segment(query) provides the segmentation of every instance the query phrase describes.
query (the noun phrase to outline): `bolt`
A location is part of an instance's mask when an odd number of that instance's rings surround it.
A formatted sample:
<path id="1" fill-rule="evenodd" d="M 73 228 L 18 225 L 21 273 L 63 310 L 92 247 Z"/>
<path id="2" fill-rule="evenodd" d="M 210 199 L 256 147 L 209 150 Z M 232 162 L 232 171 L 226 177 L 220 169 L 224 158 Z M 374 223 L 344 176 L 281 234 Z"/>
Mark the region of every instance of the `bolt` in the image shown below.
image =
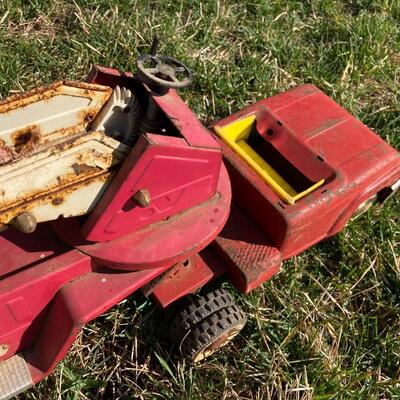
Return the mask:
<path id="1" fill-rule="evenodd" d="M 5 344 L 1 344 L 0 347 L 0 357 L 2 357 L 6 355 L 7 354 L 9 350 L 9 346 Z"/>
<path id="2" fill-rule="evenodd" d="M 17 229 L 24 233 L 31 233 L 35 231 L 37 224 L 36 218 L 35 217 L 32 213 L 28 212 L 23 212 L 16 217 L 14 221 L 14 224 Z"/>
<path id="3" fill-rule="evenodd" d="M 144 208 L 149 206 L 151 202 L 151 197 L 149 191 L 146 189 L 141 189 L 132 196 L 132 198 L 139 206 Z"/>

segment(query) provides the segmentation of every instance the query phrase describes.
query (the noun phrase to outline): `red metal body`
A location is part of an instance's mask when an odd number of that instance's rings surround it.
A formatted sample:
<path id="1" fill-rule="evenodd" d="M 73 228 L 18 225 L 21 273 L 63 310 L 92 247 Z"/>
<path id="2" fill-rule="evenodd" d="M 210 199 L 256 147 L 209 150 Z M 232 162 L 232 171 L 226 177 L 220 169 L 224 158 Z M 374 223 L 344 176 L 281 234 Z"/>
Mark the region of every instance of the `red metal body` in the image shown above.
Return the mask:
<path id="1" fill-rule="evenodd" d="M 304 85 L 258 102 L 216 123 L 220 126 L 227 125 L 236 120 L 251 115 L 256 115 L 256 127 L 263 140 L 279 152 L 287 164 L 311 181 L 325 180 L 324 185 L 292 205 L 285 204 L 246 163 L 225 144 L 220 142 L 231 180 L 234 206 L 227 224 L 214 243 L 215 250 L 228 264 L 232 278 L 240 289 L 247 292 L 279 271 L 281 261 L 296 255 L 318 242 L 339 232 L 362 203 L 373 195 L 390 186 L 400 179 L 400 154 L 359 121 L 313 85 Z"/>
<path id="2" fill-rule="evenodd" d="M 141 137 L 119 170 L 104 196 L 87 218 L 62 220 L 39 226 L 35 234 L 27 235 L 11 230 L 0 234 L 0 255 L 3 261 L 0 271 L 0 345 L 8 346 L 6 353 L 0 356 L 0 361 L 22 352 L 27 362 L 34 384 L 49 374 L 69 349 L 82 326 L 139 288 L 152 295 L 158 304 L 164 307 L 226 272 L 234 284 L 247 293 L 278 272 L 281 262 L 342 229 L 357 208 L 364 200 L 400 179 L 400 155 L 375 134 L 312 85 L 306 85 L 256 103 L 219 122 L 218 126 L 224 126 L 239 118 L 255 113 L 258 132 L 288 163 L 310 180 L 326 179 L 324 185 L 292 205 L 285 204 L 245 162 L 226 145 L 217 141 L 199 122 L 173 90 L 163 95 L 156 95 L 130 75 L 113 69 L 97 67 L 89 76 L 88 81 L 113 87 L 117 84 L 142 94 L 143 98 L 157 105 L 170 130 L 171 135 L 146 134 Z M 134 193 L 144 188 L 150 192 L 153 201 L 149 207 L 141 208 L 131 200 Z M 231 193 L 229 177 L 233 188 L 233 204 L 230 210 Z M 229 174 L 222 164 L 222 152 Z"/>

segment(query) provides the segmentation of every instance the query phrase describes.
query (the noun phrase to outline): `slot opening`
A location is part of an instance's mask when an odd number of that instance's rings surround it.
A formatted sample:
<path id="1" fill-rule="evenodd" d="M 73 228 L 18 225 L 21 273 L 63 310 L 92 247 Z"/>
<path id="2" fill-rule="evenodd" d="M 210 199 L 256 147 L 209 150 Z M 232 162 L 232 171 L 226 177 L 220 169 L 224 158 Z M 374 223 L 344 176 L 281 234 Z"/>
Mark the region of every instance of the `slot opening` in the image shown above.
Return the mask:
<path id="1" fill-rule="evenodd" d="M 222 127 L 218 126 L 213 127 L 216 132 L 250 167 L 257 172 L 260 176 L 280 198 L 288 204 L 292 204 L 317 188 L 323 185 L 324 179 L 313 181 L 300 170 L 276 148 L 272 142 L 258 131 L 256 125 L 256 118 L 254 114 L 250 116 L 240 119 Z M 272 139 L 276 132 L 271 129 L 267 129 L 266 134 Z"/>
<path id="2" fill-rule="evenodd" d="M 318 182 L 313 182 L 298 169 L 285 157 L 278 151 L 272 143 L 264 139 L 258 131 L 255 124 L 253 124 L 250 133 L 246 142 L 251 148 L 277 172 L 290 186 L 295 192 L 299 193 L 306 190 Z"/>

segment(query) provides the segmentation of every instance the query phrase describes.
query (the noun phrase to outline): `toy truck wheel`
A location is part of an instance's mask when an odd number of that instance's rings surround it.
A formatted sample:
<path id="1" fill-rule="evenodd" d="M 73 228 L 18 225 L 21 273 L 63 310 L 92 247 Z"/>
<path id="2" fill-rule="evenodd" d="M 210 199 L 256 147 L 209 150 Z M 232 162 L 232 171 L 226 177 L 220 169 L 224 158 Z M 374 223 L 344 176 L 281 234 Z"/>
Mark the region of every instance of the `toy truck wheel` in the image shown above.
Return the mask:
<path id="1" fill-rule="evenodd" d="M 246 317 L 242 310 L 235 304 L 233 299 L 227 291 L 222 289 L 215 289 L 201 295 L 192 295 L 184 299 L 184 304 L 176 313 L 172 321 L 170 331 L 171 336 L 178 345 L 181 352 L 184 357 L 194 362 L 198 362 L 206 358 L 222 347 L 235 337 L 242 329 L 246 322 Z"/>
<path id="2" fill-rule="evenodd" d="M 172 319 L 170 327 L 171 334 L 180 341 L 187 333 L 191 329 L 195 327 L 195 325 L 209 315 L 223 308 L 233 305 L 235 301 L 226 289 L 214 288 L 200 294 L 189 295 L 184 298 L 180 306 Z"/>
<path id="3" fill-rule="evenodd" d="M 198 323 L 194 329 L 189 332 L 182 342 L 181 349 L 183 355 L 194 362 L 198 362 L 203 360 L 211 355 L 217 350 L 223 347 L 235 337 L 243 328 L 246 322 L 246 318 L 244 314 L 237 305 L 233 305 L 218 311 L 213 314 L 208 316 Z"/>

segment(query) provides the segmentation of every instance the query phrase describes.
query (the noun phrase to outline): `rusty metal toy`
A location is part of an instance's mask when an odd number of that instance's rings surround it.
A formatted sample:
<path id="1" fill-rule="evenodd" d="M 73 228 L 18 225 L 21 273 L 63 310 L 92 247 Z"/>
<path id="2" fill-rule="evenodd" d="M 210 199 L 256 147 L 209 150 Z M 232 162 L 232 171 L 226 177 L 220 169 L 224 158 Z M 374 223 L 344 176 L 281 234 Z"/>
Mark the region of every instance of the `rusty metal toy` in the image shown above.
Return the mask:
<path id="1" fill-rule="evenodd" d="M 178 304 L 170 324 L 171 334 L 184 356 L 199 362 L 233 338 L 244 326 L 246 317 L 226 290 L 204 285 L 224 275 L 242 292 L 247 293 L 278 272 L 282 262 L 341 230 L 352 216 L 363 211 L 373 203 L 385 200 L 400 187 L 400 154 L 314 86 L 304 85 L 254 104 L 214 124 L 209 130 L 204 128 L 174 89 L 189 85 L 193 78 L 189 69 L 178 60 L 157 54 L 156 43 L 149 54 L 138 58 L 137 75 L 99 66 L 93 67 L 85 83 L 64 81 L 7 98 L 0 103 L 0 221 L 2 230 L 0 241 L 0 399 L 5 400 L 29 388 L 50 374 L 68 351 L 83 326 L 140 288 L 161 307 Z"/>

